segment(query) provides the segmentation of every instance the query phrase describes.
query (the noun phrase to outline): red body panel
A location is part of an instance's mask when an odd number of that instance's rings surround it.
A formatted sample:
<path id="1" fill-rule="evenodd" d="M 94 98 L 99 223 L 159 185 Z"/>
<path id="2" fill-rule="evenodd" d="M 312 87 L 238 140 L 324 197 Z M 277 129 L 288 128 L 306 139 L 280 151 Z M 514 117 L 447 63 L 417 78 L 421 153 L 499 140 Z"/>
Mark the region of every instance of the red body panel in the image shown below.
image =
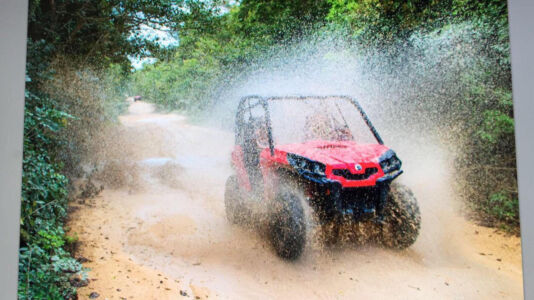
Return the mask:
<path id="1" fill-rule="evenodd" d="M 264 179 L 272 178 L 270 173 L 275 167 L 288 166 L 287 154 L 292 153 L 323 164 L 326 166 L 325 174 L 327 178 L 340 182 L 344 188 L 357 187 L 376 186 L 376 180 L 385 175 L 379 164 L 378 160 L 389 148 L 383 145 L 377 144 L 359 144 L 353 141 L 309 141 L 309 142 L 294 144 L 276 145 L 274 151 L 274 156 L 271 156 L 270 149 L 266 148 L 260 153 L 260 161 L 261 169 Z M 248 191 L 252 190 L 245 168 L 243 158 L 243 149 L 237 145 L 232 153 L 232 161 L 235 168 L 240 185 Z M 378 172 L 363 180 L 349 180 L 341 176 L 334 175 L 332 171 L 336 169 L 347 169 L 353 174 L 364 174 L 367 168 L 377 168 Z M 355 164 L 362 166 L 361 170 L 356 170 Z"/>
<path id="2" fill-rule="evenodd" d="M 269 149 L 264 149 L 261 153 L 261 163 L 264 173 L 276 164 L 281 165 L 289 165 L 287 158 L 288 153 L 299 155 L 308 159 L 322 163 L 326 166 L 325 174 L 327 178 L 340 182 L 343 187 L 358 187 L 373 186 L 376 184 L 376 180 L 384 175 L 378 161 L 379 157 L 385 153 L 389 148 L 383 145 L 377 144 L 359 144 L 353 141 L 311 141 L 303 143 L 279 145 L 275 146 L 274 156 L 271 156 Z M 347 169 L 354 174 L 363 174 L 367 168 L 374 168 L 378 168 L 378 172 L 363 180 L 349 180 L 341 176 L 336 176 L 331 172 L 335 169 Z M 358 171 L 355 167 L 358 163 L 362 168 Z"/>

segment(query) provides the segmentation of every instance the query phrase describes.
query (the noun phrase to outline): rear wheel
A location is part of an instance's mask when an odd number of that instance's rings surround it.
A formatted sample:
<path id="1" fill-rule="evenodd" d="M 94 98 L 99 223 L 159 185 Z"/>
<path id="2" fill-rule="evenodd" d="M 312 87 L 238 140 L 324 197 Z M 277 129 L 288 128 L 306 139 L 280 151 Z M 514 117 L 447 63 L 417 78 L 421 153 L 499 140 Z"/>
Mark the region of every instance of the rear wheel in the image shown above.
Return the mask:
<path id="1" fill-rule="evenodd" d="M 297 259 L 301 254 L 305 246 L 306 238 L 306 227 L 304 210 L 302 205 L 303 197 L 297 192 L 286 186 L 281 188 L 274 202 L 269 206 L 269 238 L 277 254 L 284 259 L 293 260 Z"/>
<path id="2" fill-rule="evenodd" d="M 415 242 L 419 234 L 421 219 L 419 207 L 416 199 L 412 191 L 404 185 L 394 183 L 391 185 L 384 213 L 384 223 L 381 229 L 381 241 L 384 246 L 392 248 L 401 249 L 409 247 Z"/>
<path id="3" fill-rule="evenodd" d="M 226 214 L 228 221 L 232 224 L 244 224 L 247 219 L 247 212 L 243 202 L 243 198 L 241 194 L 239 189 L 237 177 L 233 175 L 228 178 L 226 182 L 225 195 L 225 208 Z"/>

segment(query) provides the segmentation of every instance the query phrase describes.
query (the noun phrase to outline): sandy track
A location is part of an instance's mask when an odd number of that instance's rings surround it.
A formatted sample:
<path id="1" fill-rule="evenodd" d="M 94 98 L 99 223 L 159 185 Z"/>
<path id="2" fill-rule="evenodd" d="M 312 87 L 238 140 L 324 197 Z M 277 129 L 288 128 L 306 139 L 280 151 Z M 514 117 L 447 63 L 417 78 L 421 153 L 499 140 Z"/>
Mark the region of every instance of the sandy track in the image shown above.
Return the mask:
<path id="1" fill-rule="evenodd" d="M 270 248 L 269 244 L 256 233 L 227 223 L 223 205 L 224 183 L 231 171 L 229 158 L 234 136 L 230 132 L 192 125 L 179 115 L 154 113 L 151 105 L 138 101 L 131 105 L 129 114 L 121 117 L 121 121 L 132 142 L 125 154 L 137 167 L 135 171 L 139 176 L 127 186 L 119 189 L 106 189 L 97 197 L 77 206 L 71 214 L 69 226 L 79 236 L 81 243 L 78 254 L 91 260 L 83 265 L 89 268 L 90 285 L 79 289 L 79 297 L 86 300 L 92 291 L 100 294 L 99 299 L 170 299 L 187 298 L 196 299 L 287 298 L 310 299 L 375 298 L 414 299 L 521 299 L 523 294 L 519 238 L 502 235 L 491 229 L 473 225 L 457 214 L 447 180 L 445 163 L 412 164 L 409 155 L 403 156 L 407 171 L 402 180 L 412 188 L 420 202 L 423 220 L 420 238 L 411 248 L 400 252 L 369 246 L 346 246 L 328 250 L 312 244 L 298 262 L 290 263 L 280 260 Z M 429 172 L 444 179 L 438 182 L 427 176 Z"/>

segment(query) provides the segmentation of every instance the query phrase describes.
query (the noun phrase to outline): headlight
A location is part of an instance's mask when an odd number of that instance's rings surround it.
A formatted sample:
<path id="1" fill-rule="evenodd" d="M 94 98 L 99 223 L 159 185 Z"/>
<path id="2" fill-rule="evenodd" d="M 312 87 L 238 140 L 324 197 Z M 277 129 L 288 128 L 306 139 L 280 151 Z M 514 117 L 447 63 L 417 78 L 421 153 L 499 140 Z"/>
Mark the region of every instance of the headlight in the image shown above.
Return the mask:
<path id="1" fill-rule="evenodd" d="M 319 175 L 324 176 L 325 174 L 325 170 L 326 168 L 324 164 L 314 161 L 305 158 L 298 155 L 292 154 L 288 154 L 287 157 L 289 163 L 295 168 L 301 172 L 306 171 Z"/>
<path id="2" fill-rule="evenodd" d="M 315 173 L 321 175 L 325 175 L 325 165 L 315 162 L 313 164 L 313 173 Z"/>
<path id="3" fill-rule="evenodd" d="M 389 173 L 396 170 L 400 170 L 402 163 L 398 158 L 395 153 L 391 150 L 389 150 L 382 156 L 380 161 L 380 165 L 384 173 Z"/>

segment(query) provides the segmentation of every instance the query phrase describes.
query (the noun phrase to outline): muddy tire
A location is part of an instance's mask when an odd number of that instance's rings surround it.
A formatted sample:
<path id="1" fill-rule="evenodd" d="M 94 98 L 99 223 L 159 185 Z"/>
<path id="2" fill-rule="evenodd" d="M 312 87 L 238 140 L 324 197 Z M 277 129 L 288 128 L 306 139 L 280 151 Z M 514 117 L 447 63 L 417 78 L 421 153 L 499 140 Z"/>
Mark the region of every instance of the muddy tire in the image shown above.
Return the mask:
<path id="1" fill-rule="evenodd" d="M 237 176 L 233 175 L 228 178 L 226 182 L 225 195 L 225 208 L 226 214 L 228 221 L 232 224 L 244 224 L 247 220 L 247 213 L 244 206 L 242 196 L 239 190 Z"/>
<path id="2" fill-rule="evenodd" d="M 419 234 L 421 219 L 419 207 L 416 199 L 412 191 L 404 185 L 393 183 L 390 188 L 384 214 L 384 223 L 381 227 L 381 243 L 386 247 L 398 249 L 403 249 L 412 245 L 416 240 Z"/>
<path id="3" fill-rule="evenodd" d="M 287 187 L 282 187 L 275 199 L 269 208 L 269 225 L 268 232 L 270 241 L 277 254 L 281 257 L 288 260 L 295 260 L 301 255 L 304 249 L 306 241 L 306 226 L 304 210 L 302 204 L 303 199 L 298 193 L 293 191 Z"/>

